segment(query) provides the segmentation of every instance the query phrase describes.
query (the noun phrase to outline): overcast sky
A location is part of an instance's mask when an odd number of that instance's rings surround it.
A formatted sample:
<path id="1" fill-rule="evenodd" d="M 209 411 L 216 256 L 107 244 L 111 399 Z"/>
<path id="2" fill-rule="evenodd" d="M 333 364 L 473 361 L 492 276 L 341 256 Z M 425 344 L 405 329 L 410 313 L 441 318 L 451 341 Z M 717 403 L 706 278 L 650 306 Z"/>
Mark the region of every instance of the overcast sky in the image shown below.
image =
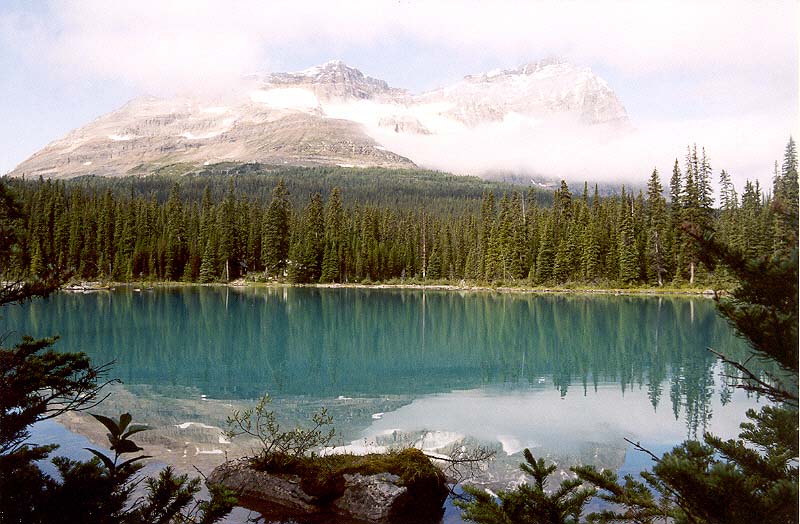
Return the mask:
<path id="1" fill-rule="evenodd" d="M 256 71 L 293 71 L 338 58 L 370 75 L 418 92 L 455 82 L 465 75 L 509 67 L 555 55 L 589 67 L 608 81 L 627 109 L 633 123 L 650 142 L 669 142 L 669 147 L 653 148 L 651 166 L 669 169 L 670 159 L 684 154 L 672 144 L 705 144 L 715 168 L 726 168 L 737 176 L 769 180 L 773 161 L 780 158 L 789 134 L 798 135 L 798 29 L 800 17 L 797 1 L 652 2 L 642 1 L 491 2 L 371 1 L 366 2 L 164 1 L 111 2 L 104 0 L 25 1 L 3 0 L 0 4 L 0 116 L 0 172 L 6 172 L 48 142 L 141 94 L 168 95 L 182 91 L 222 89 L 243 74 Z"/>

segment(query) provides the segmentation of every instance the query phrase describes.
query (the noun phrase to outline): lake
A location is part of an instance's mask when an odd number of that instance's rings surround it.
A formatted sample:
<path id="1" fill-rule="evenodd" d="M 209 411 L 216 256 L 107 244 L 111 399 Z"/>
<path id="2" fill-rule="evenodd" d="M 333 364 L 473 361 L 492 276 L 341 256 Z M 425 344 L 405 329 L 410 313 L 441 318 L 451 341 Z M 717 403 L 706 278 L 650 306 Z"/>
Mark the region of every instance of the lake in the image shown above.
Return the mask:
<path id="1" fill-rule="evenodd" d="M 280 420 L 289 427 L 304 421 L 317 409 L 327 408 L 339 433 L 335 443 L 353 451 L 413 445 L 435 454 L 480 445 L 496 450 L 497 456 L 473 481 L 494 489 L 512 486 L 526 478 L 517 468 L 525 447 L 559 464 L 559 475 L 576 463 L 588 463 L 626 473 L 648 467 L 649 459 L 624 442 L 627 437 L 660 454 L 686 438 L 701 437 L 704 430 L 733 438 L 746 410 L 758 401 L 723 383 L 720 362 L 705 348 L 713 347 L 736 357 L 747 350 L 707 298 L 540 294 L 369 289 L 194 287 L 65 294 L 2 309 L 0 332 L 61 337 L 55 347 L 61 351 L 85 351 L 97 364 L 115 361 L 112 376 L 123 381 L 96 411 L 112 416 L 128 410 L 136 420 L 155 428 L 140 435 L 148 453 L 187 472 L 195 465 L 206 472 L 225 459 L 250 451 L 251 442 L 229 442 L 221 433 L 232 410 L 251 406 L 263 393 L 269 393 Z M 104 430 L 85 416 L 71 416 L 61 423 L 101 444 Z M 455 510 L 449 506 L 446 521 L 459 521 Z"/>

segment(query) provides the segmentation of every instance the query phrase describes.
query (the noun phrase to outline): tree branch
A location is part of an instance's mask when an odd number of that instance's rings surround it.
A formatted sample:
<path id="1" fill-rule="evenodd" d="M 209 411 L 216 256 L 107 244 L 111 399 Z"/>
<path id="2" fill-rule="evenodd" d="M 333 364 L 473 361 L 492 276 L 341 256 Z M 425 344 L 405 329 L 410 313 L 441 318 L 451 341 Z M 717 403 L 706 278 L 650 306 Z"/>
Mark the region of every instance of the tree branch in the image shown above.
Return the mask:
<path id="1" fill-rule="evenodd" d="M 746 367 L 746 363 L 741 363 L 729 358 L 724 354 L 709 347 L 707 350 L 714 354 L 723 362 L 732 366 L 743 374 L 745 379 L 757 384 L 735 384 L 734 387 L 763 394 L 771 400 L 778 402 L 784 402 L 797 406 L 799 400 L 797 395 L 782 388 L 774 386 L 761 379 Z"/>

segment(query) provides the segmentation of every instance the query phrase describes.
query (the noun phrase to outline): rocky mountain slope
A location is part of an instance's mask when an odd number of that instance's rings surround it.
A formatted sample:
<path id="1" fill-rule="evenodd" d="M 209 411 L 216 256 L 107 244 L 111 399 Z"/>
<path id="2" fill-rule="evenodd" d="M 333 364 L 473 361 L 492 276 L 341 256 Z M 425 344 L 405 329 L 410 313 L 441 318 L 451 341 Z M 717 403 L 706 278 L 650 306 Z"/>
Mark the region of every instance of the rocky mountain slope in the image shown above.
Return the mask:
<path id="1" fill-rule="evenodd" d="M 146 174 L 168 166 L 182 166 L 184 172 L 220 162 L 260 162 L 269 164 L 367 166 L 414 168 L 414 148 L 402 146 L 405 137 L 434 139 L 519 119 L 544 127 L 552 119 L 582 127 L 604 126 L 622 130 L 629 124 L 624 107 L 606 82 L 588 70 L 562 61 L 550 60 L 465 78 L 457 84 L 417 95 L 390 86 L 336 60 L 300 72 L 251 75 L 227 97 L 158 99 L 151 97 L 138 98 L 49 144 L 10 172 L 12 176 L 70 177 L 89 174 L 105 175 Z"/>

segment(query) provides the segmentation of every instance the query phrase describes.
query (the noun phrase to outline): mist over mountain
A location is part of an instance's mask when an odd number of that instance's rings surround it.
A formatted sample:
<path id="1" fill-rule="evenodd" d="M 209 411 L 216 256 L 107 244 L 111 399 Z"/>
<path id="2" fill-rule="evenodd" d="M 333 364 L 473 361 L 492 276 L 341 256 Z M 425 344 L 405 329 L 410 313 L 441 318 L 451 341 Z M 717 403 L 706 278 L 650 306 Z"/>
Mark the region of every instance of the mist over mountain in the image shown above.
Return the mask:
<path id="1" fill-rule="evenodd" d="M 278 165 L 325 165 L 402 168 L 424 167 L 485 176 L 503 172 L 525 177 L 557 177 L 563 175 L 555 170 L 538 168 L 523 161 L 533 144 L 559 155 L 571 156 L 570 143 L 578 147 L 587 141 L 597 145 L 632 131 L 625 108 L 606 82 L 590 70 L 555 58 L 467 77 L 455 84 L 419 94 L 393 87 L 337 60 L 301 71 L 250 75 L 227 96 L 193 96 L 165 99 L 141 96 L 56 140 L 17 166 L 10 174 L 14 176 L 65 178 L 90 174 L 110 176 L 151 173 L 173 165 L 177 172 L 188 172 L 222 162 L 255 162 Z"/>

